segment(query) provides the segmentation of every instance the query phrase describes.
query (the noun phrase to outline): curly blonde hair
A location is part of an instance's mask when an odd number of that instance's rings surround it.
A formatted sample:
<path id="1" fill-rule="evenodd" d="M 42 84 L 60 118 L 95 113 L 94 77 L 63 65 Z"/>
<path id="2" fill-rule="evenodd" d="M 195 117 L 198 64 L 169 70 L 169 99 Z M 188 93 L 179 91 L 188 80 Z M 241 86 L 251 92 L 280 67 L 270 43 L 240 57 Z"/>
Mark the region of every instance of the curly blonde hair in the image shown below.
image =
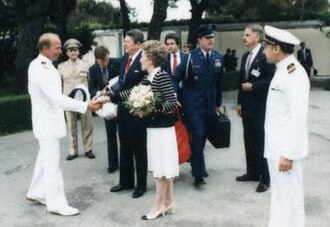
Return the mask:
<path id="1" fill-rule="evenodd" d="M 152 62 L 155 67 L 162 66 L 165 62 L 167 54 L 166 48 L 165 47 L 162 43 L 157 40 L 148 40 L 141 45 L 141 47 L 145 54 L 148 59 L 152 61 Z"/>

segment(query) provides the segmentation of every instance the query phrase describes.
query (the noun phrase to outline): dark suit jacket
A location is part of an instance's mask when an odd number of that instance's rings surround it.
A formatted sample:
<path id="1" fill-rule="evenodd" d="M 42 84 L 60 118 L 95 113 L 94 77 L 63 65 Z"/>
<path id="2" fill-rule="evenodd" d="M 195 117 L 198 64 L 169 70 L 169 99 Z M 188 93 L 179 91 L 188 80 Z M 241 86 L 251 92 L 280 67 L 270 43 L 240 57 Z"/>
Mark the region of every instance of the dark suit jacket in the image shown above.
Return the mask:
<path id="1" fill-rule="evenodd" d="M 298 50 L 297 54 L 297 58 L 300 63 L 305 67 L 306 66 L 310 67 L 314 64 L 313 63 L 312 57 L 310 49 L 305 48 L 306 59 L 304 59 L 303 55 L 303 51 L 302 49 Z"/>
<path id="2" fill-rule="evenodd" d="M 242 117 L 246 116 L 258 118 L 264 118 L 266 102 L 268 90 L 269 85 L 274 73 L 274 65 L 267 63 L 265 55 L 263 53 L 263 47 L 261 47 L 250 66 L 249 73 L 247 80 L 245 78 L 245 67 L 247 59 L 249 52 L 244 53 L 242 57 L 241 67 L 240 72 L 240 82 L 239 86 L 238 99 L 237 103 L 242 105 Z M 252 83 L 252 91 L 243 91 L 240 84 L 246 82 Z"/>
<path id="3" fill-rule="evenodd" d="M 138 54 L 138 55 L 132 63 L 126 75 L 124 75 L 125 73 L 125 69 L 128 59 L 128 55 L 125 55 L 121 60 L 120 68 L 119 73 L 119 91 L 127 90 L 132 88 L 140 83 L 145 75 L 148 73 L 144 71 L 142 71 L 141 66 L 140 60 L 141 58 L 141 53 Z M 142 122 L 140 118 L 132 115 L 129 111 L 127 107 L 125 107 L 124 103 L 118 103 L 118 121 L 120 125 L 124 125 L 129 128 L 142 127 Z"/>
<path id="4" fill-rule="evenodd" d="M 105 86 L 106 84 L 103 82 L 101 69 L 99 65 L 96 63 L 90 67 L 89 70 L 89 91 L 91 95 L 91 97 L 94 97 L 95 96 L 97 91 L 102 90 Z M 107 66 L 109 76 L 109 80 L 119 75 L 120 60 L 115 58 L 110 58 L 109 62 L 108 67 Z"/>
<path id="5" fill-rule="evenodd" d="M 167 55 L 166 61 L 163 67 L 161 68 L 163 69 L 171 75 L 173 76 L 173 74 L 171 66 L 171 55 L 169 52 Z M 183 58 L 184 54 L 185 55 L 184 53 L 180 51 L 180 58 L 181 62 L 180 63 L 182 62 Z M 178 65 L 179 67 L 179 64 Z"/>

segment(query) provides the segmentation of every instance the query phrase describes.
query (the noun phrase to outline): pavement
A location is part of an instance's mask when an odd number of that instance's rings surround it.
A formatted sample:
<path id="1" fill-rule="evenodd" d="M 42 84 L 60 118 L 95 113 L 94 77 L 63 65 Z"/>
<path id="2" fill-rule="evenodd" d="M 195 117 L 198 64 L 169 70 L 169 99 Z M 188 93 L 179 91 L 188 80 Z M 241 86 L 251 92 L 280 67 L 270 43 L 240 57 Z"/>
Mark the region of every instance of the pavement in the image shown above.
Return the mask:
<path id="1" fill-rule="evenodd" d="M 197 227 L 203 226 L 230 227 L 266 227 L 268 221 L 270 198 L 270 190 L 263 193 L 256 193 L 257 182 L 244 183 L 235 181 L 235 177 L 245 173 L 245 158 L 243 146 L 242 127 L 241 121 L 235 112 L 236 91 L 224 92 L 224 100 L 232 125 L 230 148 L 222 149 L 215 149 L 207 142 L 205 152 L 207 169 L 209 176 L 206 180 L 207 184 L 198 189 L 194 188 L 189 163 L 181 164 L 180 169 L 180 175 L 174 184 L 174 192 L 176 204 L 175 213 L 152 221 L 141 221 L 141 216 L 147 213 L 152 204 L 155 192 L 155 187 L 151 172 L 148 176 L 148 182 L 147 191 L 143 197 L 136 199 L 131 198 L 132 190 L 116 193 L 109 192 L 110 188 L 118 183 L 119 177 L 119 171 L 112 174 L 107 174 L 107 161 L 105 128 L 103 120 L 98 117 L 94 117 L 94 151 L 96 156 L 94 160 L 86 158 L 80 150 L 80 157 L 72 161 L 66 161 L 67 149 L 67 143 L 66 139 L 61 140 L 61 160 L 60 164 L 63 172 L 66 195 L 70 205 L 79 208 L 81 212 L 78 216 L 70 217 L 64 217 L 48 213 L 44 206 L 30 204 L 24 199 L 31 180 L 38 149 L 38 144 L 31 131 L 27 131 L 6 136 L 0 138 L 0 226 L 31 227 L 73 226 L 88 227 L 162 226 Z M 305 195 L 306 227 L 330 227 L 330 92 L 314 88 L 310 93 L 309 116 L 308 120 L 310 149 L 305 164 L 304 179 Z"/>

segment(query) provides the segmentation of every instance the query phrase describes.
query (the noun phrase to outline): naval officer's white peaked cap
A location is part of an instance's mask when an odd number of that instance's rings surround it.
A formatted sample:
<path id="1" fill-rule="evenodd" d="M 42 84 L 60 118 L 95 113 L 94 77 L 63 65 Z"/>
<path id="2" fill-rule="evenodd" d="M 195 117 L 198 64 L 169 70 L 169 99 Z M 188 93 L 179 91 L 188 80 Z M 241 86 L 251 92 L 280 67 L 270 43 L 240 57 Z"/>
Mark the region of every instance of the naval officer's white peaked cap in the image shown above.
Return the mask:
<path id="1" fill-rule="evenodd" d="M 284 43 L 282 44 L 296 45 L 300 44 L 300 40 L 291 33 L 285 30 L 274 27 L 267 25 L 265 25 L 264 30 L 265 34 L 264 41 L 274 45 Z"/>

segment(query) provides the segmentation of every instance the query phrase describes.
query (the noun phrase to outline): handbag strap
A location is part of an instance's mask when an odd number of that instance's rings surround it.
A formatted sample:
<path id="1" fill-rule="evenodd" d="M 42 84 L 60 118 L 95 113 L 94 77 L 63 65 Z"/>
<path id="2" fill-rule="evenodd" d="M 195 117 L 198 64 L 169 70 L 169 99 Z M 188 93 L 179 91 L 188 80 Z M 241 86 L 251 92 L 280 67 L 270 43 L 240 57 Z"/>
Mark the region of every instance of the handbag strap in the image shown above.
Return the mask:
<path id="1" fill-rule="evenodd" d="M 180 112 L 180 107 L 176 107 L 173 111 L 173 114 L 176 119 L 176 121 L 182 121 L 181 110 Z"/>

